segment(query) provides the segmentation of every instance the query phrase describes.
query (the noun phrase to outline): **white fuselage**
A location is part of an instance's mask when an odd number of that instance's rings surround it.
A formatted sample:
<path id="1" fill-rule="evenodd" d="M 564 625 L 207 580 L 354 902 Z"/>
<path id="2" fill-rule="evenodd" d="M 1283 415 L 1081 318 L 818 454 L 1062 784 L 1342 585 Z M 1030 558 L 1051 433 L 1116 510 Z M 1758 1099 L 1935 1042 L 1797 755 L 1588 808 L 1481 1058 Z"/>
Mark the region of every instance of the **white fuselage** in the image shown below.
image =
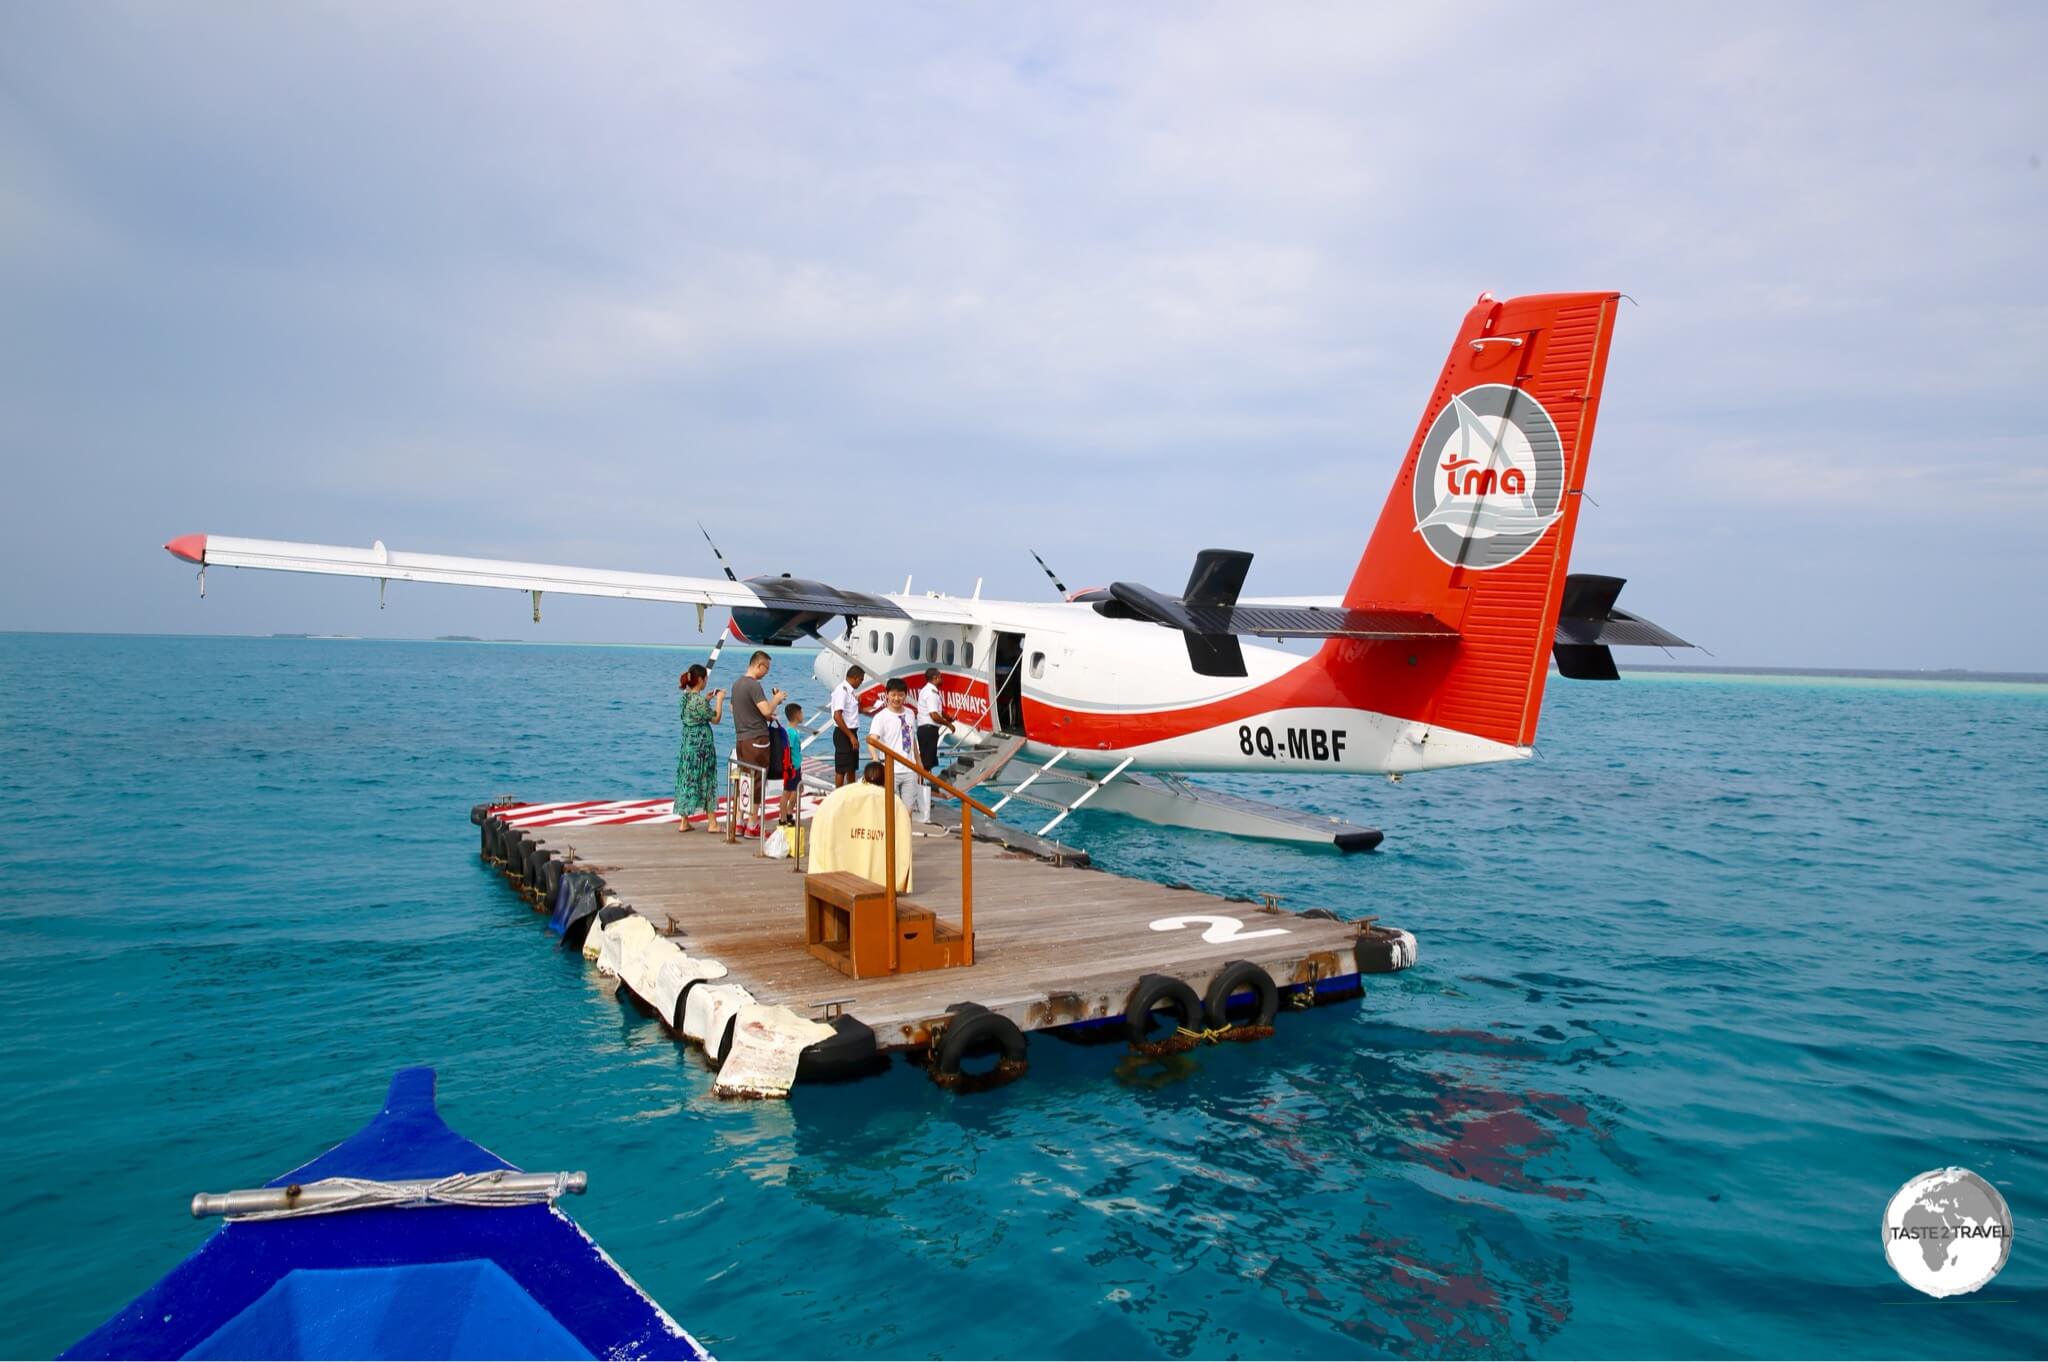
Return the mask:
<path id="1" fill-rule="evenodd" d="M 1131 757 L 1133 769 L 1164 771 L 1277 771 L 1315 773 L 1401 773 L 1527 757 L 1529 750 L 1347 704 L 1321 679 L 1319 659 L 1244 641 L 1245 677 L 1211 677 L 1195 672 L 1181 634 L 1147 621 L 1106 618 L 1087 603 L 966 600 L 957 597 L 890 595 L 911 619 L 862 618 L 851 631 L 818 657 L 814 674 L 829 687 L 843 679 L 851 658 L 866 670 L 862 698 L 873 707 L 887 678 L 900 675 L 916 687 L 929 666 L 941 669 L 945 710 L 957 722 L 983 731 L 1022 734 L 1028 741 L 1027 754 L 1040 761 L 1066 750 L 1066 765 L 1102 770 Z"/>

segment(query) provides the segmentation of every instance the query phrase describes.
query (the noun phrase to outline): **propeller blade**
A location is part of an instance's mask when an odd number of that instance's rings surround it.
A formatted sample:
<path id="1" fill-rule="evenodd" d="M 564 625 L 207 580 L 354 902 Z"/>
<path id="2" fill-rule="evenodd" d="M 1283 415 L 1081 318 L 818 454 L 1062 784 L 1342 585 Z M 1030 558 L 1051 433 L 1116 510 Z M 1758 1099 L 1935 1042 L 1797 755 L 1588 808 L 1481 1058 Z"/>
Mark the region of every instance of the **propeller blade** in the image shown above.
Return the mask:
<path id="1" fill-rule="evenodd" d="M 1067 598 L 1068 590 L 1053 571 L 1035 551 L 1030 551 L 1033 557 L 1063 599 Z"/>
<path id="2" fill-rule="evenodd" d="M 739 578 L 700 520 L 699 529 L 728 580 L 737 583 Z M 707 673 L 714 670 L 727 640 L 731 637 L 731 629 L 720 630 L 716 641 L 708 655 L 706 665 Z"/>
<path id="3" fill-rule="evenodd" d="M 735 582 L 739 581 L 736 573 L 712 539 L 700 520 L 699 529 L 729 581 Z"/>

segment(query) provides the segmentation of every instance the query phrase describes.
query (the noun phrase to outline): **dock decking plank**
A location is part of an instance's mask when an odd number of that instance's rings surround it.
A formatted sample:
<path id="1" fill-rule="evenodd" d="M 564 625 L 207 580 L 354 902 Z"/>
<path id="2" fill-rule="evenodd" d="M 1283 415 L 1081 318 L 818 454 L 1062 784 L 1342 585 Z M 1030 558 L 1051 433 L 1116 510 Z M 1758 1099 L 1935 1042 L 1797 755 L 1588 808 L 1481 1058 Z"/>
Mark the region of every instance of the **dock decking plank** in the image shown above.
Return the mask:
<path id="1" fill-rule="evenodd" d="M 803 938 L 803 876 L 787 861 L 757 857 L 751 843 L 728 844 L 700 831 L 680 835 L 673 825 L 619 825 L 534 830 L 545 845 L 601 872 L 610 890 L 661 929 L 673 919 L 689 954 L 720 960 L 755 998 L 814 1016 L 833 1002 L 874 1029 L 885 1048 L 923 1043 L 928 1023 L 956 1002 L 975 1001 L 1029 1029 L 1118 1014 L 1142 975 L 1167 972 L 1200 992 L 1225 964 L 1242 959 L 1257 962 L 1283 986 L 1304 979 L 1311 963 L 1320 979 L 1353 975 L 1358 923 L 1267 911 L 1258 904 L 1046 861 L 978 839 L 974 847 L 976 962 L 972 967 L 862 980 L 851 979 L 807 953 Z M 960 921 L 958 834 L 921 837 L 914 844 L 915 889 L 908 896 L 956 927 Z M 1152 922 L 1175 917 L 1217 917 L 1241 924 L 1229 938 L 1207 941 L 1208 923 L 1155 931 Z"/>

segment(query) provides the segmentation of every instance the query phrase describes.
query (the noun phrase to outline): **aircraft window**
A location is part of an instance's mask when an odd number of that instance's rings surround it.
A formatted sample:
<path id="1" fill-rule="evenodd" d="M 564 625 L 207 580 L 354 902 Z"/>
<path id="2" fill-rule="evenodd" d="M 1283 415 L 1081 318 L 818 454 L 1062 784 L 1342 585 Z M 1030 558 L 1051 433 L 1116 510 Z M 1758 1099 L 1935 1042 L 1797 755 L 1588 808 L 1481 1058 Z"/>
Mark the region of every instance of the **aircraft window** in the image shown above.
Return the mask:
<path id="1" fill-rule="evenodd" d="M 872 654 L 879 652 L 879 631 L 871 630 L 869 634 L 868 643 L 869 652 Z"/>
<path id="2" fill-rule="evenodd" d="M 943 642 L 943 665 L 950 667 L 955 664 L 955 645 L 953 640 L 948 639 Z"/>
<path id="3" fill-rule="evenodd" d="M 1034 679 L 1043 676 L 1045 657 L 1044 652 L 1033 652 L 1030 657 L 1029 668 L 1029 673 Z"/>
<path id="4" fill-rule="evenodd" d="M 896 648 L 893 631 L 884 634 L 886 651 L 892 658 L 895 654 Z"/>
<path id="5" fill-rule="evenodd" d="M 962 666 L 972 670 L 974 664 L 974 647 L 971 640 L 962 644 L 963 658 Z"/>
<path id="6" fill-rule="evenodd" d="M 909 644 L 910 656 L 913 661 L 921 658 L 921 637 L 913 634 L 909 638 Z"/>

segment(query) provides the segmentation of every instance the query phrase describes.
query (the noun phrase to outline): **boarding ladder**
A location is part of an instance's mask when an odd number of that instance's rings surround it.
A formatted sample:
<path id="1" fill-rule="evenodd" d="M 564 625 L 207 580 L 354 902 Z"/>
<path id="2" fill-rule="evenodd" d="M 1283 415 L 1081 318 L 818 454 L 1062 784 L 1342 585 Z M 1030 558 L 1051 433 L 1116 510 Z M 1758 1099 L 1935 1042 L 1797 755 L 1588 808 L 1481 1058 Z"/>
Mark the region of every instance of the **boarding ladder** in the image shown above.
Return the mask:
<path id="1" fill-rule="evenodd" d="M 992 749 L 957 747 L 953 750 L 953 760 L 944 776 L 964 791 L 970 791 L 994 777 L 1022 750 L 1027 741 L 1022 735 L 1012 735 Z"/>
<path id="2" fill-rule="evenodd" d="M 1044 837 L 1075 811 L 1084 805 L 1133 763 L 1135 757 L 1126 757 L 1107 773 L 1098 779 L 1088 779 L 1078 796 L 1063 806 L 1053 803 L 1061 809 L 1054 817 L 1037 831 L 1037 836 Z M 1056 765 L 1071 754 L 1071 749 L 1062 748 L 1058 750 L 1034 772 L 1010 791 L 993 806 L 992 812 L 998 812 L 1010 801 L 1047 773 Z"/>

